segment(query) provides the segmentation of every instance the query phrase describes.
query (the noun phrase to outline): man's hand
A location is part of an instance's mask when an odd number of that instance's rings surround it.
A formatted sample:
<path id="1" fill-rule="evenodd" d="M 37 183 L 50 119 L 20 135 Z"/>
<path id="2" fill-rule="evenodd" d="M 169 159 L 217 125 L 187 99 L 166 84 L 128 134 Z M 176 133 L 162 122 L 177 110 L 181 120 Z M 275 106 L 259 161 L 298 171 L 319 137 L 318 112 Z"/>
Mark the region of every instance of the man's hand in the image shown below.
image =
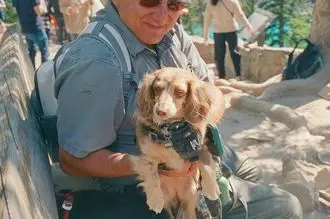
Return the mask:
<path id="1" fill-rule="evenodd" d="M 161 170 L 160 169 L 159 174 L 162 175 L 170 177 L 184 177 L 193 176 L 195 174 L 195 170 L 198 168 L 199 164 L 198 162 L 190 163 L 190 162 L 185 160 L 184 163 L 183 171 L 179 172 L 172 170 L 163 170 L 165 171 Z"/>

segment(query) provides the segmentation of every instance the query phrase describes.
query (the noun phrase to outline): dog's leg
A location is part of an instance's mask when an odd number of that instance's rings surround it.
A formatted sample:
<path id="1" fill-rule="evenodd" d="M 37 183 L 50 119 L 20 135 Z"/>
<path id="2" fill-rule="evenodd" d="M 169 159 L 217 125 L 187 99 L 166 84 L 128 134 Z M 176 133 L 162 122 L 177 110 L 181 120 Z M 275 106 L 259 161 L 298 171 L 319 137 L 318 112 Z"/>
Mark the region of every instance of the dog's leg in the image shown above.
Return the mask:
<path id="1" fill-rule="evenodd" d="M 201 151 L 200 160 L 200 166 L 199 168 L 201 172 L 201 185 L 203 194 L 209 199 L 211 200 L 215 200 L 219 198 L 220 194 L 220 190 L 216 180 L 216 172 L 219 168 L 219 166 L 214 160 L 212 157 L 211 153 L 207 150 L 206 149 Z"/>
<path id="2" fill-rule="evenodd" d="M 197 219 L 196 211 L 197 199 L 193 198 L 191 200 L 185 201 L 181 204 L 177 215 L 176 219 Z"/>
<path id="3" fill-rule="evenodd" d="M 168 219 L 175 219 L 175 218 L 172 211 L 171 207 L 166 207 L 165 209 L 168 214 Z"/>
<path id="4" fill-rule="evenodd" d="M 180 201 L 180 207 L 178 212 L 179 212 L 177 219 L 196 219 L 196 211 L 198 199 L 198 183 L 199 175 L 198 171 L 194 177 L 190 177 L 189 179 L 190 180 L 185 182 L 185 186 L 183 187 L 182 188 L 181 192 L 179 191 L 178 193 Z"/>
<path id="5" fill-rule="evenodd" d="M 166 163 L 166 164 L 168 167 L 177 171 L 182 171 L 184 166 L 184 158 L 183 160 L 174 149 L 170 148 L 168 151 L 168 159 Z"/>
<path id="6" fill-rule="evenodd" d="M 145 191 L 147 200 L 147 204 L 151 210 L 152 210 L 158 214 L 159 213 L 163 210 L 164 206 L 164 196 L 161 187 L 160 179 L 158 173 L 158 164 L 153 161 L 149 160 L 145 156 L 135 157 L 131 156 L 131 160 L 133 164 L 133 168 L 134 170 L 138 175 L 138 179 L 142 181 L 139 185 L 139 186 L 143 187 L 144 191 Z"/>

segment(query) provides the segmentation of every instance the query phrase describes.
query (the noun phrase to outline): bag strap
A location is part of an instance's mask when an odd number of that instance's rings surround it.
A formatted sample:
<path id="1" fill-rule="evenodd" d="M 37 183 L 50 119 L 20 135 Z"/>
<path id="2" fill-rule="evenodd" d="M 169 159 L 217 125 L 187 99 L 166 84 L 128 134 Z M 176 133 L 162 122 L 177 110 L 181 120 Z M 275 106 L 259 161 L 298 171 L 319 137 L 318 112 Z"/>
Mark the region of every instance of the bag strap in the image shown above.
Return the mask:
<path id="1" fill-rule="evenodd" d="M 227 5 L 222 1 L 224 0 L 220 0 L 220 2 L 231 15 L 233 17 L 234 17 L 234 13 L 228 9 Z"/>
<path id="2" fill-rule="evenodd" d="M 307 42 L 308 46 L 307 47 L 312 44 L 308 39 L 304 38 L 305 39 L 299 39 L 301 40 L 297 41 L 295 46 L 293 50 L 289 55 L 288 64 L 291 64 L 293 59 L 294 53 L 297 48 L 300 44 L 300 43 L 304 41 Z"/>

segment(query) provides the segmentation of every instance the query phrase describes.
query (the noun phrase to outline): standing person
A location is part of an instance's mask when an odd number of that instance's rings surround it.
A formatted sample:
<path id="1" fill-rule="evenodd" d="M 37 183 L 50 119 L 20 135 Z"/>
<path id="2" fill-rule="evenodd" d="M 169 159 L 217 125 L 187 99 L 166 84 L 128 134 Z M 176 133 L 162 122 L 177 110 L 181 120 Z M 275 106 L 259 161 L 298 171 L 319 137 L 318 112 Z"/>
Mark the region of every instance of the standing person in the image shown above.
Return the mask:
<path id="1" fill-rule="evenodd" d="M 56 33 L 57 37 L 57 39 L 62 46 L 65 38 L 65 27 L 63 15 L 60 10 L 59 1 L 60 0 L 49 0 L 48 9 L 49 14 L 54 17 L 57 25 Z"/>
<path id="2" fill-rule="evenodd" d="M 187 5 L 189 0 L 112 0 L 96 17 L 103 22 L 93 23 L 87 28 L 89 32 L 96 32 L 98 36 L 105 36 L 104 42 L 93 35 L 80 37 L 66 49 L 56 70 L 55 95 L 58 101 L 57 112 L 57 128 L 60 147 L 59 152 L 60 168 L 69 175 L 90 177 L 96 179 L 101 186 L 102 190 L 100 194 L 103 198 L 86 199 L 86 207 L 73 211 L 82 218 L 104 219 L 109 218 L 132 219 L 165 219 L 169 217 L 164 210 L 158 215 L 148 209 L 144 193 L 138 188 L 130 160 L 128 155 L 139 153 L 135 140 L 135 126 L 132 119 L 136 106 L 136 93 L 143 76 L 163 67 L 175 67 L 193 70 L 201 80 L 213 82 L 213 77 L 198 52 L 192 41 L 177 20 Z M 302 219 L 301 207 L 299 201 L 293 195 L 274 187 L 253 183 L 247 180 L 257 180 L 257 166 L 249 159 L 243 158 L 228 147 L 224 147 L 223 161 L 228 165 L 236 176 L 232 176 L 236 184 L 231 184 L 231 190 L 237 188 L 247 203 L 249 218 L 295 219 Z M 244 204 L 237 201 L 223 207 L 224 218 L 231 219 L 245 218 Z M 166 176 L 171 177 L 184 177 L 195 171 L 196 165 L 187 162 L 182 172 L 167 171 Z M 111 27 L 116 29 L 124 41 L 114 42 L 116 38 L 112 37 L 105 37 Z M 122 63 L 131 62 L 131 68 L 122 69 Z M 127 47 L 126 55 L 119 55 L 123 46 Z M 218 96 L 222 100 L 224 109 L 223 96 Z M 132 80 L 123 82 L 123 78 Z M 105 42 L 112 42 L 111 47 Z M 183 135 L 181 141 L 185 141 Z"/>
<path id="3" fill-rule="evenodd" d="M 29 56 L 31 60 L 33 66 L 35 69 L 35 58 L 38 46 L 41 55 L 41 61 L 42 63 L 48 60 L 48 38 L 45 29 L 43 21 L 41 16 L 42 14 L 41 4 L 40 0 L 13 0 L 13 4 L 16 9 L 21 26 L 22 32 L 25 36 L 28 47 Z"/>
<path id="4" fill-rule="evenodd" d="M 2 34 L 6 31 L 6 27 L 4 22 L 5 18 L 5 13 L 4 9 L 6 8 L 6 4 L 4 0 L 0 0 L 0 34 Z"/>
<path id="5" fill-rule="evenodd" d="M 208 45 L 209 30 L 210 24 L 212 20 L 214 32 L 214 54 L 217 68 L 218 72 L 220 78 L 226 78 L 225 66 L 226 44 L 228 42 L 229 50 L 232 59 L 237 79 L 240 79 L 241 74 L 240 61 L 241 58 L 238 49 L 237 22 L 237 21 L 248 29 L 253 34 L 253 29 L 251 25 L 247 19 L 242 9 L 238 0 L 209 0 L 206 7 L 204 18 L 204 43 Z"/>
<path id="6" fill-rule="evenodd" d="M 64 17 L 64 21 L 69 40 L 70 41 L 71 41 L 77 38 L 80 32 L 85 28 L 89 21 L 89 15 L 92 4 L 92 0 L 59 0 L 60 8 L 60 10 Z"/>

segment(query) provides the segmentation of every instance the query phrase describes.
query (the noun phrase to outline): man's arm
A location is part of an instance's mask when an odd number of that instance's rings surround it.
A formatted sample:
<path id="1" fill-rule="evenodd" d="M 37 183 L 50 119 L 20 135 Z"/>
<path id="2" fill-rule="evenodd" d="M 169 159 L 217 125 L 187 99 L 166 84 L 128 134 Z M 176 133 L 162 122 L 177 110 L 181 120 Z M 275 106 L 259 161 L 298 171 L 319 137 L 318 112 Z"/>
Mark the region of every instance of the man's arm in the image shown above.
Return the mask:
<path id="1" fill-rule="evenodd" d="M 112 152 L 108 150 L 103 149 L 92 153 L 83 158 L 78 158 L 73 156 L 64 150 L 61 146 L 59 152 L 60 162 L 60 166 L 63 171 L 70 175 L 77 176 L 101 177 L 108 178 L 126 176 L 132 175 L 134 174 L 131 168 L 131 164 L 127 154 L 117 153 Z"/>
<path id="2" fill-rule="evenodd" d="M 35 13 L 39 16 L 41 16 L 44 12 L 41 5 L 41 0 L 34 0 L 34 9 Z"/>
<path id="3" fill-rule="evenodd" d="M 37 15 L 40 16 L 43 14 L 40 4 L 35 6 L 34 5 L 34 10 Z"/>
<path id="4" fill-rule="evenodd" d="M 58 100 L 57 117 L 58 115 L 57 127 L 60 147 L 60 151 L 59 155 L 61 168 L 69 174 L 80 176 L 109 177 L 114 177 L 132 175 L 132 173 L 127 154 L 114 153 L 106 149 L 114 142 L 117 136 L 117 132 L 124 116 L 124 103 L 122 87 L 121 83 L 122 77 L 115 53 L 105 48 L 104 44 L 92 38 L 82 38 L 75 44 L 70 47 L 57 70 L 57 75 L 55 85 L 55 94 Z"/>

